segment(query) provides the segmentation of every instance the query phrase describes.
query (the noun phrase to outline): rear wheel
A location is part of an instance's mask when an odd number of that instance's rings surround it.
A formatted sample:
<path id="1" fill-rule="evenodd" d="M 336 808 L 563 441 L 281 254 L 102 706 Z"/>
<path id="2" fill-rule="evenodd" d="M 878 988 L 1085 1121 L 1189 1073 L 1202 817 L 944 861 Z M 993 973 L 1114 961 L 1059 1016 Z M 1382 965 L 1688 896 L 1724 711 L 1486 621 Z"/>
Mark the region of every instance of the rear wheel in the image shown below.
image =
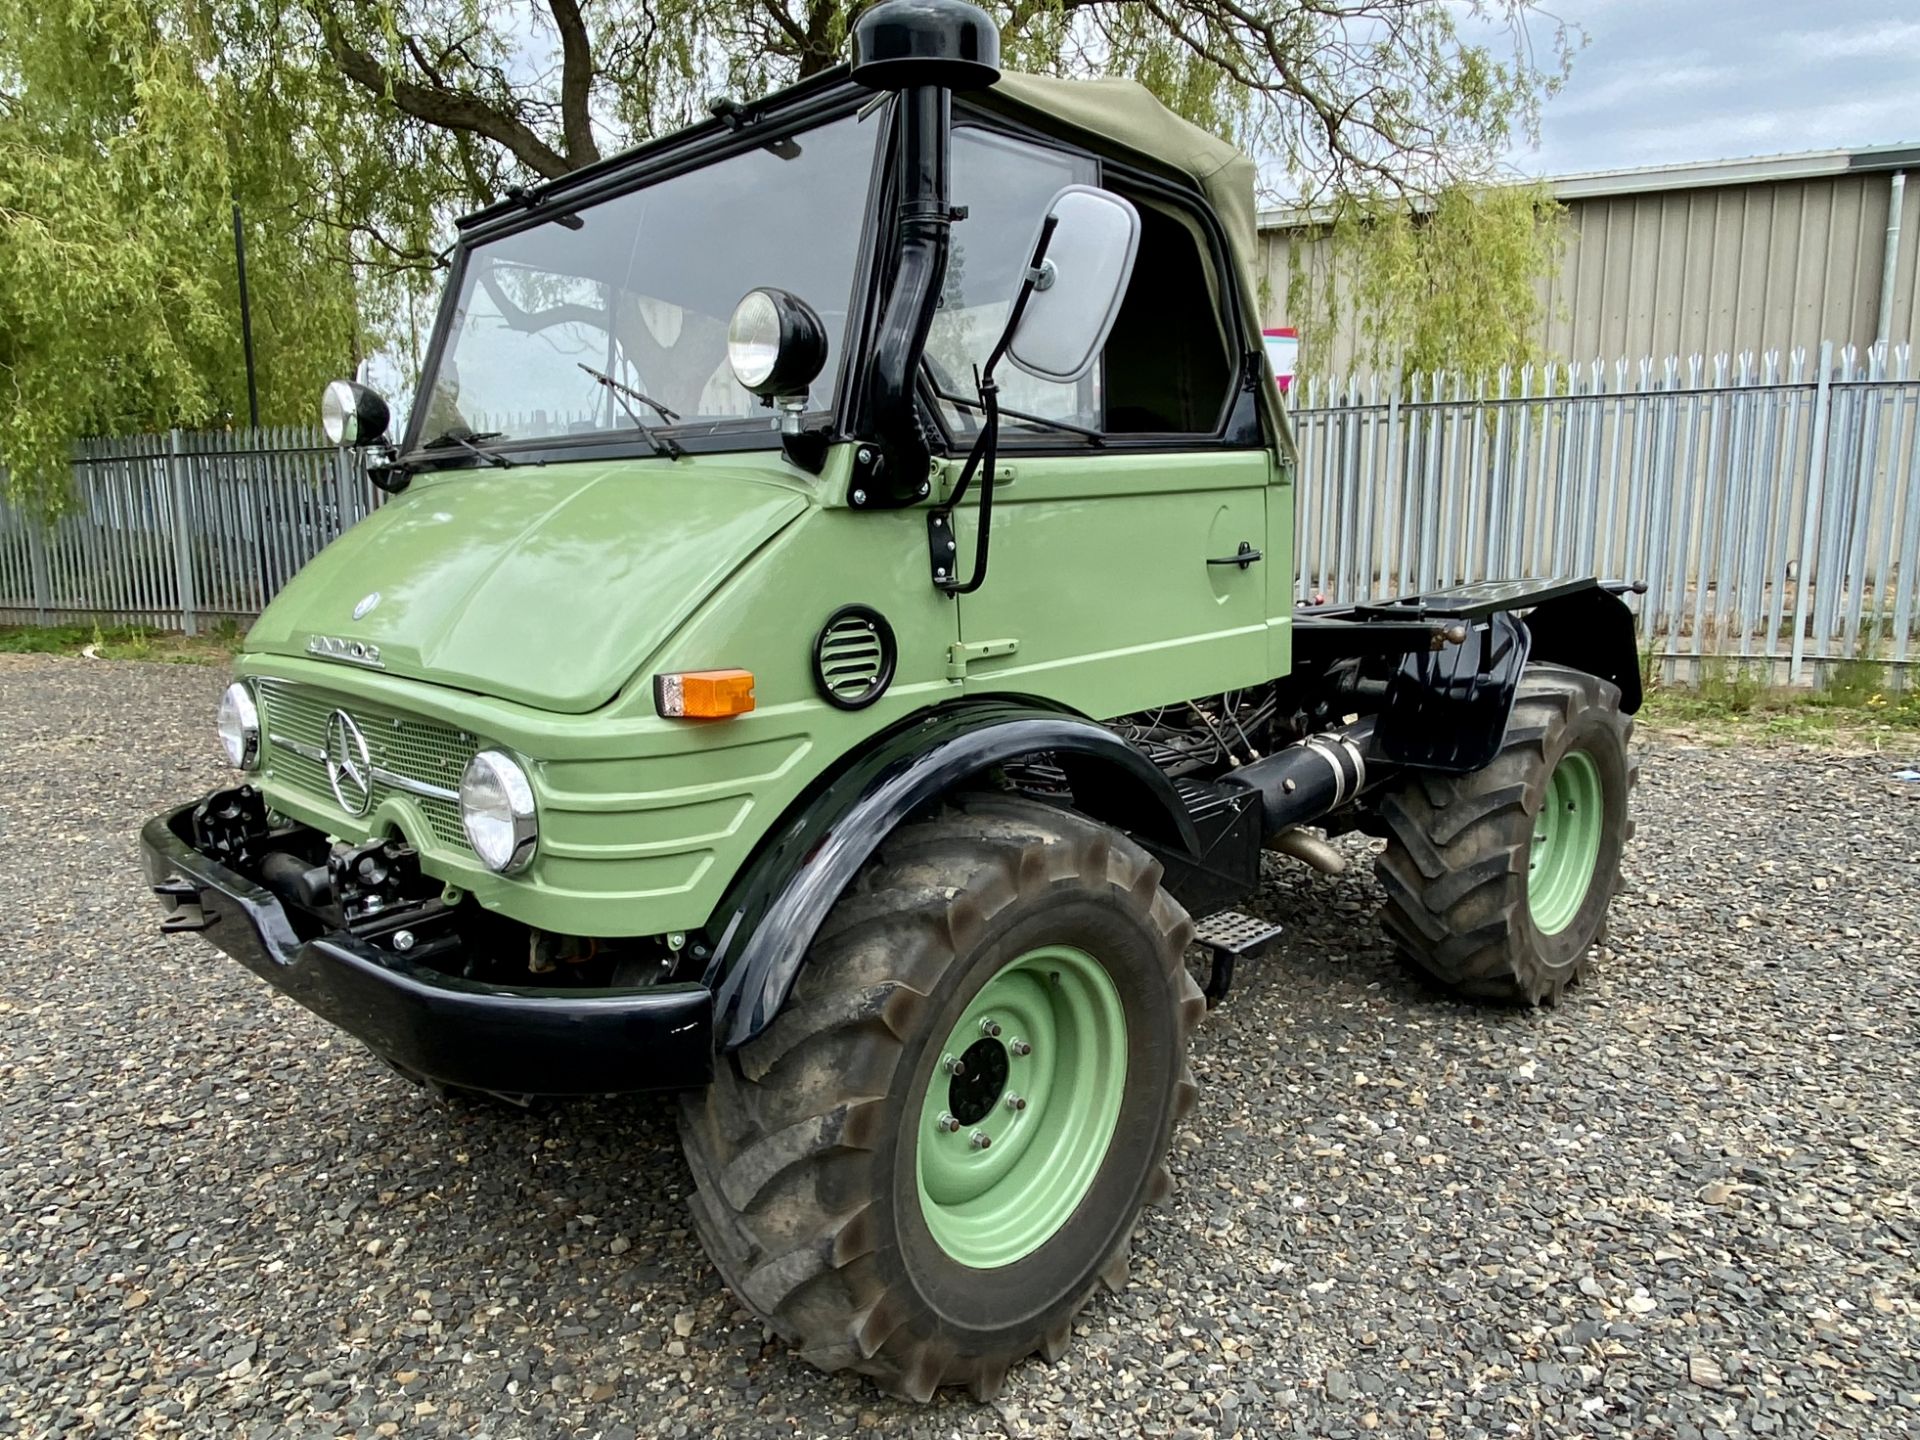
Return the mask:
<path id="1" fill-rule="evenodd" d="M 1618 886 L 1620 854 L 1632 831 L 1627 799 L 1638 773 L 1627 753 L 1633 724 L 1620 710 L 1618 688 L 1585 672 L 1544 664 L 1526 668 L 1501 751 L 1485 769 L 1463 776 L 1415 776 L 1388 794 L 1377 806 L 1389 837 L 1375 871 L 1386 893 L 1385 924 L 1405 955 L 1442 984 L 1467 996 L 1510 1003 L 1551 1003 L 1582 974 Z"/>
<path id="2" fill-rule="evenodd" d="M 1053 1359 L 1065 1349 L 1072 1319 L 1102 1282 L 1118 1288 L 1139 1211 L 1170 1188 L 1163 1160 L 1173 1124 L 1194 1101 L 1186 1042 L 1205 1005 L 1180 959 L 1193 930 L 1185 912 L 1159 888 L 1159 866 L 1124 837 L 1080 817 L 1016 797 L 982 796 L 894 834 L 828 917 L 789 1004 L 764 1035 L 721 1061 L 714 1085 L 682 1099 L 682 1138 L 698 1190 L 691 1203 L 697 1228 L 723 1276 L 743 1301 L 817 1366 L 868 1373 L 891 1391 L 923 1401 L 942 1385 L 965 1384 L 981 1399 L 996 1394 L 1010 1365 L 1037 1350 Z"/>

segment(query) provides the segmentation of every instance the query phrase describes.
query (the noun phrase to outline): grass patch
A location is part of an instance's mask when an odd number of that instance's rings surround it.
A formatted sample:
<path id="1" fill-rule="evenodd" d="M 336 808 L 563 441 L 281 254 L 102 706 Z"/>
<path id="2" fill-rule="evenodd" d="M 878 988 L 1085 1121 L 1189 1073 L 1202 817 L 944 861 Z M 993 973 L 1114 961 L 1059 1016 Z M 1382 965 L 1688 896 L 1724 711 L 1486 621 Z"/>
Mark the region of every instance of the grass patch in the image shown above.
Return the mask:
<path id="1" fill-rule="evenodd" d="M 1688 731 L 1721 743 L 1768 740 L 1914 750 L 1920 742 L 1920 689 L 1892 689 L 1888 669 L 1868 659 L 1838 662 L 1829 669 L 1824 687 L 1813 690 L 1766 685 L 1753 673 L 1729 661 L 1706 666 L 1696 687 L 1648 687 L 1639 722 L 1655 729 Z"/>
<path id="2" fill-rule="evenodd" d="M 82 656 L 111 660 L 135 660 L 167 663 L 224 664 L 239 648 L 245 632 L 234 620 L 222 618 L 196 637 L 139 626 L 63 625 L 43 626 L 0 626 L 0 653 Z"/>

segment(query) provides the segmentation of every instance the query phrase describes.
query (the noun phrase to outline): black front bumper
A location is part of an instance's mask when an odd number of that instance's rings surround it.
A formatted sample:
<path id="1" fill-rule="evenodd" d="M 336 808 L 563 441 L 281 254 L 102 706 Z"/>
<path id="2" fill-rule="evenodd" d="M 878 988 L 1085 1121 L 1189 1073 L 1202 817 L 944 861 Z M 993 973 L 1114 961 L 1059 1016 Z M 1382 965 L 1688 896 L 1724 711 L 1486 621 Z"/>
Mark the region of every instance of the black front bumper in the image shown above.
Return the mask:
<path id="1" fill-rule="evenodd" d="M 703 984 L 673 984 L 641 989 L 592 991 L 488 985 L 443 974 L 338 931 L 302 941 L 278 896 L 196 850 L 190 843 L 193 805 L 149 819 L 141 835 L 142 863 L 150 885 L 170 911 L 162 927 L 172 933 L 193 932 L 405 1071 L 442 1084 L 515 1095 L 574 1095 L 690 1087 L 708 1083 L 712 1072 L 712 997 Z"/>

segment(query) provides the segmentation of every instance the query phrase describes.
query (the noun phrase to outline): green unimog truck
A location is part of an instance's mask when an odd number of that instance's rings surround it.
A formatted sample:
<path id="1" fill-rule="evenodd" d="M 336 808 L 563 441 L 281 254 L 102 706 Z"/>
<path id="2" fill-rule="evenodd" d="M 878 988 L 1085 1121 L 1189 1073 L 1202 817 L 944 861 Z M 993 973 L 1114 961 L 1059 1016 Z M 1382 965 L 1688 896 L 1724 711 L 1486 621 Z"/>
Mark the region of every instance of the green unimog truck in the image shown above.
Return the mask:
<path id="1" fill-rule="evenodd" d="M 509 1097 L 675 1091 L 699 1234 L 733 1291 L 809 1360 L 920 1399 L 951 1383 L 988 1397 L 1029 1353 L 1057 1356 L 1097 1286 L 1120 1284 L 1142 1207 L 1166 1193 L 1169 1134 L 1196 1098 L 1186 1051 L 1206 1007 L 1278 932 L 1232 908 L 1255 890 L 1267 850 L 1337 869 L 1342 857 L 1305 826 L 1380 835 L 1386 925 L 1409 957 L 1451 988 L 1499 1002 L 1549 1002 L 1577 977 L 1601 931 L 1628 829 L 1629 731 L 1640 688 L 1627 587 L 1559 577 L 1295 612 L 1291 597 L 1295 459 L 1255 314 L 1252 165 L 1130 84 L 1002 75 L 992 22 L 963 0 L 887 0 L 858 22 L 853 64 L 509 199 L 464 220 L 418 397 L 395 440 L 380 397 L 347 381 L 328 388 L 325 422 L 392 497 L 305 568 L 252 628 L 217 718 L 234 783 L 145 826 L 144 865 L 171 932 L 194 932 L 421 1082 Z"/>

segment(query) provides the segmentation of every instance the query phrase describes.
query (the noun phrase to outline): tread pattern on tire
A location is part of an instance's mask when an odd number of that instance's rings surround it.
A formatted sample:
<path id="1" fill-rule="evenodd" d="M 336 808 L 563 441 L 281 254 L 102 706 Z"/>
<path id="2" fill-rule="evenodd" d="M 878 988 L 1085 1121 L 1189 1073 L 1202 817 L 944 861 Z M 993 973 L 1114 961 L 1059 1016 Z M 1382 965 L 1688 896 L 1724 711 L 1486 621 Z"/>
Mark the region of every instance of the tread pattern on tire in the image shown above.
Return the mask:
<path id="1" fill-rule="evenodd" d="M 1502 750 L 1486 768 L 1468 775 L 1419 775 L 1386 794 L 1376 808 L 1388 831 L 1388 845 L 1376 859 L 1375 874 L 1385 893 L 1384 925 L 1403 953 L 1446 988 L 1473 998 L 1508 1004 L 1550 1004 L 1585 971 L 1590 959 L 1591 942 L 1565 967 L 1548 967 L 1531 951 L 1525 908 L 1534 819 L 1544 790 L 1550 741 L 1583 710 L 1600 714 L 1626 758 L 1626 788 L 1629 796 L 1639 774 L 1629 748 L 1633 721 L 1619 710 L 1619 689 L 1587 673 L 1553 665 L 1529 665 L 1522 678 Z M 1617 857 L 1604 878 L 1608 902 L 1620 886 Z M 1622 835 L 1631 840 L 1634 822 L 1625 818 Z M 1604 938 L 1604 920 L 1592 941 Z"/>
<path id="2" fill-rule="evenodd" d="M 1073 886 L 1142 908 L 1161 938 L 1169 994 L 1179 1034 L 1179 1062 L 1169 1130 L 1189 1113 L 1198 1094 L 1185 1053 L 1206 1003 L 1181 959 L 1194 930 L 1184 910 L 1160 888 L 1161 866 L 1125 837 L 1071 813 L 1015 796 L 966 796 L 931 820 L 907 824 L 890 836 L 828 917 L 786 1006 L 764 1034 L 718 1063 L 711 1087 L 680 1098 L 682 1144 L 697 1188 L 689 1200 L 696 1227 L 723 1278 L 750 1309 L 816 1367 L 860 1371 L 903 1397 L 925 1401 L 942 1385 L 965 1384 L 978 1400 L 998 1394 L 1009 1366 L 1035 1350 L 1056 1360 L 1068 1345 L 1071 1314 L 1017 1354 L 965 1355 L 936 1335 L 916 1334 L 885 1284 L 873 1253 L 878 1242 L 864 1155 L 878 1144 L 888 1088 L 909 1083 L 899 1064 L 945 971 L 1005 906 L 1050 887 Z M 1131 1226 L 1094 1281 L 1116 1290 L 1124 1286 Z M 1172 1189 L 1163 1144 L 1145 1198 L 1155 1204 Z M 1092 1284 L 1071 1306 L 1076 1313 L 1092 1295 Z"/>

